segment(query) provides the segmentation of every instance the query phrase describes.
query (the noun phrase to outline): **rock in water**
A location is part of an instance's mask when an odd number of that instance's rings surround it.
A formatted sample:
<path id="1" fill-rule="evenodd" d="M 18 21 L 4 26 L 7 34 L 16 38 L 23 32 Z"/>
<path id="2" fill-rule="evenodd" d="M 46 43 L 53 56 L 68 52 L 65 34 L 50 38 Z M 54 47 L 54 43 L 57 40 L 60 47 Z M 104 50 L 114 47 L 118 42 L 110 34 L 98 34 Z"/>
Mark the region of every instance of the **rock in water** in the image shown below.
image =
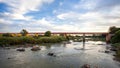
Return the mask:
<path id="1" fill-rule="evenodd" d="M 89 64 L 85 64 L 81 67 L 84 68 L 90 68 L 90 65 Z"/>
<path id="2" fill-rule="evenodd" d="M 110 51 L 106 50 L 105 53 L 110 53 Z"/>
<path id="3" fill-rule="evenodd" d="M 48 53 L 47 55 L 55 57 L 57 56 L 53 53 Z"/>
<path id="4" fill-rule="evenodd" d="M 31 50 L 33 51 L 37 51 L 40 50 L 39 46 L 35 45 L 37 46 L 33 46 Z"/>
<path id="5" fill-rule="evenodd" d="M 17 51 L 18 51 L 22 52 L 26 50 L 23 48 L 18 48 Z"/>

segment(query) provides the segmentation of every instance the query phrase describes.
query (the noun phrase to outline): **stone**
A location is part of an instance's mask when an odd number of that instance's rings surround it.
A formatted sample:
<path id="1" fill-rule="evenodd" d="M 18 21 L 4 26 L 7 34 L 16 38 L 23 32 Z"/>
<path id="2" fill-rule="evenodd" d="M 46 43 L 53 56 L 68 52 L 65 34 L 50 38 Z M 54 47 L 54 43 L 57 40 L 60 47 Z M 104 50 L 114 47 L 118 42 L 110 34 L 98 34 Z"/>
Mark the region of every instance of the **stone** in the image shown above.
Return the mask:
<path id="1" fill-rule="evenodd" d="M 23 48 L 18 48 L 17 51 L 24 52 L 26 50 Z"/>
<path id="2" fill-rule="evenodd" d="M 53 53 L 48 53 L 47 55 L 55 57 L 57 56 Z"/>
<path id="3" fill-rule="evenodd" d="M 90 65 L 89 64 L 85 64 L 81 67 L 84 68 L 90 68 Z"/>
<path id="4" fill-rule="evenodd" d="M 117 48 L 112 48 L 109 50 L 113 51 L 117 51 Z"/>
<path id="5" fill-rule="evenodd" d="M 110 53 L 110 51 L 106 50 L 105 53 Z"/>
<path id="6" fill-rule="evenodd" d="M 39 46 L 33 46 L 31 50 L 33 51 L 37 51 L 40 50 Z"/>

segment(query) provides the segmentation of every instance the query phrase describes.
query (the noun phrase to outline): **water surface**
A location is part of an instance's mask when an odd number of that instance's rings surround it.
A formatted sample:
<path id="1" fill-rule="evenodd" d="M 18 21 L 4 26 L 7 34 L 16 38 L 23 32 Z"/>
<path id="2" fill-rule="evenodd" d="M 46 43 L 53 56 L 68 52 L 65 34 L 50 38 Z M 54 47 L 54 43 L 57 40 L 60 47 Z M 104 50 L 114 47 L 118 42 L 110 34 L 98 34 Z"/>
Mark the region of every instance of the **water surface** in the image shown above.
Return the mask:
<path id="1" fill-rule="evenodd" d="M 82 42 L 73 42 L 69 44 L 65 44 L 61 43 L 57 44 L 48 44 L 40 45 L 41 49 L 40 51 L 36 51 L 36 52 L 30 50 L 31 48 L 32 47 L 24 48 L 27 50 L 24 52 L 20 52 L 16 51 L 16 48 L 7 49 L 1 48 L 0 49 L 0 68 L 81 68 L 82 65 L 86 64 L 90 64 L 92 68 L 95 66 L 98 66 L 100 68 L 120 68 L 120 63 L 116 61 L 113 60 L 114 56 L 112 56 L 112 53 L 108 54 L 103 52 L 106 50 L 106 46 L 109 46 L 103 42 L 99 41 L 97 42 L 93 41 L 89 41 L 85 43 L 85 49 L 83 49 Z M 56 57 L 48 56 L 47 54 L 50 52 L 52 52 L 56 54 Z"/>

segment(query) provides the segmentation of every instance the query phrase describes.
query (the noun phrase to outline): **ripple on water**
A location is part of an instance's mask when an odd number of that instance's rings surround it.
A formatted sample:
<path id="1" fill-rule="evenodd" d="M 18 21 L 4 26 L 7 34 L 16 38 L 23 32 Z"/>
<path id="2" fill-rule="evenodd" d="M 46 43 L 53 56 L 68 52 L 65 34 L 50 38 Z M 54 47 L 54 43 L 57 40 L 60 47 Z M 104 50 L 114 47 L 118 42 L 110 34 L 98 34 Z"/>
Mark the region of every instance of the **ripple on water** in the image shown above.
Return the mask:
<path id="1" fill-rule="evenodd" d="M 75 48 L 81 49 L 83 48 L 82 43 L 83 42 L 73 42 L 70 44 L 65 44 L 67 45 L 61 44 L 49 44 L 47 47 L 47 43 L 45 46 L 41 46 L 41 50 L 39 51 L 34 52 L 30 50 L 32 48 L 30 47 L 24 49 L 26 49 L 25 52 L 19 52 L 15 50 L 17 49 L 10 49 L 8 50 L 0 48 L 0 67 L 3 68 L 79 68 L 83 65 L 86 64 L 90 64 L 92 67 L 97 65 L 98 67 L 103 68 L 120 68 L 120 64 L 117 62 L 113 60 L 113 56 L 111 54 L 107 54 L 102 52 L 99 52 L 100 50 L 103 51 L 105 50 L 105 46 L 107 45 L 97 45 L 96 42 L 92 41 L 88 42 L 86 42 L 86 45 L 84 50 L 76 50 Z M 56 54 L 58 56 L 54 57 L 46 55 L 50 52 L 52 52 Z M 103 43 L 105 42 L 101 42 L 99 43 Z M 9 58 L 11 59 L 8 59 Z"/>

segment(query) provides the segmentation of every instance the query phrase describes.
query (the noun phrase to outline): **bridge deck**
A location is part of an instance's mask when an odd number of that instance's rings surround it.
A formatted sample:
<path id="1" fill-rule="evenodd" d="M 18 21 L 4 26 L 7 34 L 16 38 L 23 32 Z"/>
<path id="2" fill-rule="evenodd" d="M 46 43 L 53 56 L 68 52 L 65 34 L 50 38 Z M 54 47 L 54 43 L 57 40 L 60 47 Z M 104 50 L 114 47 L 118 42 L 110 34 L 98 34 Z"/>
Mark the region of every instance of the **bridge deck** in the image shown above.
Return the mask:
<path id="1" fill-rule="evenodd" d="M 108 34 L 108 32 L 53 32 L 50 34 Z M 31 33 L 27 33 L 30 34 L 44 34 L 46 32 L 29 32 Z M 21 34 L 19 33 L 10 33 L 13 34 Z M 4 34 L 5 33 L 0 33 L 0 34 Z"/>

